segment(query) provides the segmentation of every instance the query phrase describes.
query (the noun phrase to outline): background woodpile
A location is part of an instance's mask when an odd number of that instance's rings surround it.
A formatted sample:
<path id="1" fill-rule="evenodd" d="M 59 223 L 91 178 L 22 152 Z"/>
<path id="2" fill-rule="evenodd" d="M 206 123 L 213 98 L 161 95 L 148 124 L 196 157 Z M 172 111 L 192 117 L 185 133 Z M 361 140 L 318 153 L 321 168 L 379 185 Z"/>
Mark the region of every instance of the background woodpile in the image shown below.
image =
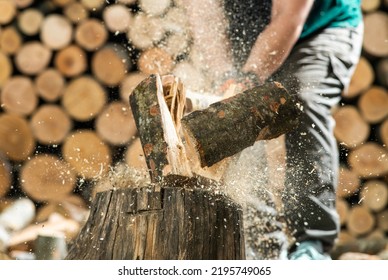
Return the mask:
<path id="1" fill-rule="evenodd" d="M 143 169 L 145 165 L 128 103 L 128 95 L 137 84 L 150 73 L 172 73 L 180 77 L 185 85 L 195 88 L 205 88 L 209 85 L 200 70 L 200 55 L 190 48 L 190 38 L 186 28 L 186 18 L 179 0 L 60 0 L 44 1 L 22 0 L 0 0 L 0 211 L 7 209 L 22 197 L 34 202 L 32 207 L 26 201 L 25 208 L 32 213 L 16 226 L 11 226 L 9 220 L 0 218 L 0 227 L 6 230 L 4 238 L 0 229 L 0 244 L 5 252 L 33 252 L 38 239 L 49 231 L 71 240 L 78 232 L 88 213 L 88 204 L 94 193 L 93 182 L 108 173 L 112 166 L 119 162 Z M 340 241 L 358 240 L 371 235 L 385 241 L 388 230 L 388 61 L 388 0 L 364 0 L 365 34 L 363 57 L 358 66 L 350 88 L 343 96 L 342 106 L 336 109 L 335 116 L 337 123 L 336 134 L 341 150 L 341 182 L 338 194 L 338 202 L 343 228 Z M 49 230 L 42 233 L 42 226 Z"/>

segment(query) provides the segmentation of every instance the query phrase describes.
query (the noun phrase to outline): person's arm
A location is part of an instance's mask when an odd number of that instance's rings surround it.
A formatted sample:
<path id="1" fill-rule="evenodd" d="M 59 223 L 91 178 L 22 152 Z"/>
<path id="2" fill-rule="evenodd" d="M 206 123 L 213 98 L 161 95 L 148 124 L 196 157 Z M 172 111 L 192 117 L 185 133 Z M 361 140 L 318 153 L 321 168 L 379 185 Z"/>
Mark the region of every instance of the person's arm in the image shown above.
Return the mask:
<path id="1" fill-rule="evenodd" d="M 304 24 L 312 7 L 314 0 L 272 0 L 272 14 L 271 21 L 262 33 L 258 37 L 242 70 L 244 72 L 250 72 L 255 73 L 260 81 L 263 82 L 277 70 L 284 62 L 301 34 Z"/>
<path id="2" fill-rule="evenodd" d="M 201 56 L 202 68 L 208 70 L 207 74 L 212 76 L 213 81 L 219 78 L 225 73 L 230 72 L 233 68 L 232 58 L 231 54 L 229 41 L 226 34 L 227 23 L 225 18 L 221 0 L 182 0 L 183 3 L 186 10 L 195 48 Z"/>

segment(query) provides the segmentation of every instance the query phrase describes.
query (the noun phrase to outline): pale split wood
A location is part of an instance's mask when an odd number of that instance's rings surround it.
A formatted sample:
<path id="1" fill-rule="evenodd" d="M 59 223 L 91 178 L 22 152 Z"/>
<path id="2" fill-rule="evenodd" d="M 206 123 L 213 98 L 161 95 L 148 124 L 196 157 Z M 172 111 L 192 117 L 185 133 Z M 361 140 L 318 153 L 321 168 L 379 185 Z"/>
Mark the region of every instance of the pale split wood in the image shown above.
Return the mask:
<path id="1" fill-rule="evenodd" d="M 76 179 L 76 174 L 72 170 L 69 164 L 65 162 L 55 155 L 45 154 L 40 154 L 32 157 L 23 164 L 20 175 L 22 188 L 25 193 L 31 198 L 37 201 L 46 201 L 59 200 L 63 197 L 71 193 L 75 187 Z"/>
<path id="2" fill-rule="evenodd" d="M 0 151 L 6 156 L 10 159 L 16 161 L 23 161 L 27 159 L 32 153 L 35 147 L 35 141 L 30 128 L 26 119 L 20 116 L 14 115 L 15 114 L 2 113 L 0 116 L 0 139 L 2 139 L 0 142 Z"/>
<path id="3" fill-rule="evenodd" d="M 22 45 L 22 46 L 16 54 L 15 59 L 15 63 L 18 70 L 24 74 L 31 75 L 35 75 L 41 73 L 49 64 L 52 56 L 52 52 L 49 48 L 38 41 L 29 41 Z"/>
<path id="4" fill-rule="evenodd" d="M 38 110 L 32 115 L 30 122 L 32 132 L 34 136 L 40 143 L 50 145 L 58 144 L 62 143 L 68 134 L 71 130 L 73 125 L 72 121 L 67 113 L 60 106 L 53 104 L 45 104 L 40 106 Z"/>
<path id="5" fill-rule="evenodd" d="M 41 41 L 48 47 L 54 50 L 57 50 L 69 45 L 73 37 L 73 28 L 71 23 L 69 19 L 62 15 L 58 14 L 50 14 L 44 18 L 41 28 L 40 37 Z"/>
<path id="6" fill-rule="evenodd" d="M 48 102 L 54 102 L 58 100 L 62 96 L 65 86 L 65 80 L 61 73 L 56 69 L 52 68 L 48 68 L 40 73 L 35 79 L 35 86 L 37 90 L 39 96 Z"/>
<path id="7" fill-rule="evenodd" d="M 41 11 L 35 8 L 30 8 L 23 11 L 18 15 L 17 20 L 18 26 L 21 31 L 25 34 L 29 36 L 32 36 L 38 34 L 39 32 L 44 19 L 44 16 Z"/>

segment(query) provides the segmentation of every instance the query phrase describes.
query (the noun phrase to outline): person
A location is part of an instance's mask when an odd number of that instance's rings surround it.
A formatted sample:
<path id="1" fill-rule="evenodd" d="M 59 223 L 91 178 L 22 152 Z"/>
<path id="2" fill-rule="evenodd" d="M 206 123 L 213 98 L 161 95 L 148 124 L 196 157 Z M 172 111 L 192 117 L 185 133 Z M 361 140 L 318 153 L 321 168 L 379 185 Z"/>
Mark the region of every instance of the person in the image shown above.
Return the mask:
<path id="1" fill-rule="evenodd" d="M 285 185 L 282 197 L 284 213 L 288 229 L 295 241 L 288 254 L 288 259 L 330 259 L 329 253 L 339 233 L 339 217 L 335 206 L 339 159 L 338 147 L 333 132 L 335 123 L 330 112 L 341 100 L 341 93 L 345 92 L 361 53 L 363 29 L 362 15 L 360 7 L 361 0 L 300 0 L 296 1 L 284 0 L 252 0 L 242 1 L 224 0 L 223 6 L 214 0 L 199 0 L 186 2 L 194 41 L 202 55 L 202 63 L 207 74 L 217 82 L 234 75 L 254 75 L 259 83 L 274 80 L 281 82 L 291 93 L 295 92 L 302 103 L 302 113 L 300 126 L 285 135 L 286 155 Z"/>

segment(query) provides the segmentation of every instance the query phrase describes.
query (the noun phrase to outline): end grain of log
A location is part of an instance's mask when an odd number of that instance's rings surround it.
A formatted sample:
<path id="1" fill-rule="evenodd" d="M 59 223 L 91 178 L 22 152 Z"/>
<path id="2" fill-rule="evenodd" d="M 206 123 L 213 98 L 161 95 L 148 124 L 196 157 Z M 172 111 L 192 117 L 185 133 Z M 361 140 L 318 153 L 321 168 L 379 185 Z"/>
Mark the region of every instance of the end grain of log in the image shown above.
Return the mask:
<path id="1" fill-rule="evenodd" d="M 127 148 L 125 152 L 125 161 L 127 165 L 141 171 L 147 171 L 147 167 L 143 150 L 140 138 L 136 138 Z"/>
<path id="2" fill-rule="evenodd" d="M 381 4 L 381 0 L 365 0 L 361 1 L 361 7 L 363 12 L 368 13 L 373 12 L 379 9 L 379 8 Z"/>
<path id="3" fill-rule="evenodd" d="M 348 218 L 349 212 L 349 207 L 348 202 L 341 198 L 337 198 L 336 203 L 336 207 L 340 220 L 340 225 L 342 226 L 346 224 Z"/>
<path id="4" fill-rule="evenodd" d="M 388 43 L 387 45 L 388 37 L 388 14 L 383 11 L 378 11 L 371 13 L 364 15 L 364 24 L 365 28 L 364 31 L 363 50 L 370 55 L 377 57 L 384 57 L 388 55 Z"/>
<path id="5" fill-rule="evenodd" d="M 383 87 L 388 88 L 388 58 L 382 58 L 377 64 L 376 69 L 377 79 L 378 81 Z"/>
<path id="6" fill-rule="evenodd" d="M 171 73 L 173 69 L 173 64 L 174 64 L 173 60 L 169 54 L 163 50 L 159 48 L 152 48 L 143 52 L 140 56 L 137 64 L 140 71 L 146 74 L 158 74 L 163 75 Z"/>
<path id="7" fill-rule="evenodd" d="M 81 3 L 77 2 L 73 2 L 68 4 L 64 7 L 64 15 L 74 23 L 78 24 L 89 17 L 89 12 Z"/>
<path id="8" fill-rule="evenodd" d="M 0 115 L 0 151 L 6 156 L 10 159 L 16 161 L 22 161 L 27 159 L 32 153 L 35 147 L 35 142 L 33 137 L 32 132 L 26 120 L 19 116 L 11 114 L 4 113 Z"/>
<path id="9" fill-rule="evenodd" d="M 339 180 L 336 195 L 341 198 L 345 198 L 351 196 L 356 193 L 359 189 L 361 182 L 360 178 L 356 172 L 343 166 L 341 166 L 339 172 Z"/>
<path id="10" fill-rule="evenodd" d="M 128 104 L 129 100 L 129 97 L 132 92 L 137 86 L 142 81 L 149 76 L 145 74 L 140 72 L 134 71 L 132 71 L 126 75 L 122 80 L 119 87 L 120 96 L 121 100 Z"/>
<path id="11" fill-rule="evenodd" d="M 387 232 L 388 230 L 388 209 L 386 209 L 376 214 L 377 222 L 377 227 L 385 232 Z"/>
<path id="12" fill-rule="evenodd" d="M 40 73 L 47 67 L 50 62 L 52 54 L 52 51 L 47 47 L 41 43 L 37 41 L 32 41 L 24 44 L 17 53 L 15 59 L 15 63 L 18 70 L 24 74 L 31 75 L 35 75 Z"/>
<path id="13" fill-rule="evenodd" d="M 123 5 L 119 4 L 112 4 L 108 6 L 103 10 L 103 17 L 105 25 L 108 30 L 116 34 L 126 32 L 130 26 L 132 18 L 129 8 Z"/>
<path id="14" fill-rule="evenodd" d="M 381 125 L 379 129 L 379 136 L 383 144 L 387 149 L 388 147 L 388 119 L 381 124 Z"/>
<path id="15" fill-rule="evenodd" d="M 20 35 L 17 30 L 13 27 L 8 27 L 3 29 L 0 33 L 0 48 L 4 53 L 12 55 L 16 53 L 20 49 L 22 42 Z"/>
<path id="16" fill-rule="evenodd" d="M 87 121 L 92 119 L 98 115 L 107 101 L 107 97 L 104 88 L 96 81 L 92 78 L 87 76 L 82 77 L 72 80 L 66 87 L 62 99 L 62 105 L 72 118 L 79 121 Z"/>
<path id="17" fill-rule="evenodd" d="M 39 96 L 43 98 L 46 101 L 50 102 L 54 102 L 58 100 L 62 96 L 65 86 L 65 80 L 63 76 L 57 70 L 52 68 L 48 68 L 38 75 L 35 80 L 35 86 L 37 90 Z"/>
<path id="18" fill-rule="evenodd" d="M 375 219 L 371 212 L 367 207 L 357 205 L 352 207 L 349 211 L 347 222 L 347 228 L 351 234 L 357 237 L 368 233 L 372 230 L 375 225 Z"/>
<path id="19" fill-rule="evenodd" d="M 135 135 L 137 131 L 135 122 L 130 108 L 128 103 L 121 102 L 117 101 L 113 101 L 106 106 L 98 116 L 96 120 L 96 130 L 99 136 L 105 141 L 113 145 L 123 145 L 129 142 Z"/>
<path id="20" fill-rule="evenodd" d="M 342 97 L 347 98 L 354 98 L 361 94 L 370 87 L 373 83 L 375 78 L 375 74 L 372 66 L 370 62 L 366 58 L 362 56 L 359 61 L 352 76 L 350 84 L 348 90 L 342 93 Z"/>
<path id="21" fill-rule="evenodd" d="M 13 72 L 13 68 L 12 63 L 9 57 L 4 53 L 0 50 L 0 89 L 12 74 Z"/>
<path id="22" fill-rule="evenodd" d="M 55 5 L 59 7 L 63 7 L 75 1 L 73 0 L 52 0 L 52 1 Z"/>
<path id="23" fill-rule="evenodd" d="M 5 157 L 1 156 L 0 159 L 0 198 L 4 197 L 8 192 L 10 189 L 12 181 L 12 171 L 11 166 Z M 0 208 L 0 212 L 1 214 L 1 210 Z"/>
<path id="24" fill-rule="evenodd" d="M 105 2 L 104 0 L 81 0 L 81 3 L 88 9 L 92 11 L 100 10 L 103 6 L 104 6 Z"/>
<path id="25" fill-rule="evenodd" d="M 364 119 L 360 114 L 358 109 L 354 106 L 348 105 L 339 108 L 333 115 L 336 123 L 334 130 L 334 134 L 337 140 L 340 144 L 345 146 L 351 149 L 356 147 L 367 141 L 370 133 L 370 126 Z"/>
<path id="26" fill-rule="evenodd" d="M 0 25 L 4 25 L 10 23 L 14 18 L 17 12 L 17 8 L 15 2 L 11 0 L 4 0 L 0 1 Z"/>
<path id="27" fill-rule="evenodd" d="M 65 160 L 70 163 L 79 176 L 88 179 L 95 179 L 107 173 L 112 161 L 110 147 L 102 141 L 97 135 L 96 133 L 90 130 L 78 130 L 69 135 L 66 139 L 62 147 L 62 153 Z"/>
<path id="28" fill-rule="evenodd" d="M 163 14 L 165 14 L 168 9 L 172 4 L 172 0 L 160 0 L 156 2 L 152 0 L 139 0 L 139 6 L 143 12 L 144 12 L 149 15 L 154 16 L 159 16 Z"/>
<path id="29" fill-rule="evenodd" d="M 66 112 L 60 106 L 52 104 L 46 104 L 41 106 L 32 116 L 30 122 L 31 128 L 34 136 L 40 143 L 49 145 L 58 144 L 62 143 L 72 128 L 72 122 L 70 118 Z"/>
<path id="30" fill-rule="evenodd" d="M 77 44 L 83 48 L 88 51 L 94 51 L 102 46 L 107 41 L 108 37 L 108 33 L 106 29 L 103 25 L 98 19 L 90 18 L 83 21 L 76 27 L 75 34 L 75 40 Z"/>
<path id="31" fill-rule="evenodd" d="M 75 187 L 76 179 L 76 174 L 71 169 L 70 165 L 57 157 L 57 156 L 46 154 L 41 154 L 33 157 L 24 163 L 22 167 L 20 177 L 23 191 L 31 198 L 37 201 L 50 201 L 54 200 L 57 201 L 72 192 Z"/>
<path id="32" fill-rule="evenodd" d="M 54 50 L 57 50 L 69 45 L 73 37 L 73 28 L 71 22 L 65 17 L 61 15 L 57 14 L 49 14 L 44 20 L 41 27 L 40 38 L 43 43 L 48 47 Z"/>
<path id="33" fill-rule="evenodd" d="M 374 212 L 377 212 L 382 210 L 385 209 L 388 203 L 388 185 L 383 182 L 384 181 L 374 180 L 370 180 L 365 183 L 361 190 L 360 195 L 360 200 L 362 200 L 362 204 L 366 206 Z"/>
<path id="34" fill-rule="evenodd" d="M 355 172 L 357 172 L 361 177 L 365 178 L 369 178 L 378 177 L 384 175 L 388 173 L 388 152 L 385 148 L 374 142 L 368 142 L 356 149 L 350 152 L 348 156 L 348 162 Z"/>
<path id="35" fill-rule="evenodd" d="M 39 32 L 44 19 L 44 17 L 41 11 L 37 9 L 33 8 L 31 8 L 24 11 L 22 11 L 18 17 L 18 26 L 22 32 L 26 35 L 31 36 L 38 34 Z"/>
<path id="36" fill-rule="evenodd" d="M 14 76 L 5 83 L 2 91 L 0 96 L 1 98 L 1 105 L 4 110 L 8 112 L 25 116 L 31 114 L 36 108 L 38 104 L 38 99 L 37 95 L 36 90 L 30 78 L 23 76 Z"/>
<path id="37" fill-rule="evenodd" d="M 99 79 L 102 84 L 109 86 L 117 86 L 122 80 L 127 72 L 131 67 L 131 61 L 128 55 L 126 50 L 120 46 L 116 45 L 106 45 L 105 47 L 95 52 L 93 55 L 91 63 L 91 69 L 94 75 Z"/>
<path id="38" fill-rule="evenodd" d="M 378 86 L 373 86 L 364 93 L 360 98 L 358 102 L 358 106 L 363 117 L 367 121 L 372 124 L 378 123 L 385 119 L 388 115 L 388 92 L 385 88 Z"/>
<path id="39" fill-rule="evenodd" d="M 81 48 L 76 45 L 71 45 L 62 49 L 57 52 L 55 57 L 54 62 L 56 69 L 66 77 L 72 77 L 77 76 L 81 74 L 86 71 L 87 67 L 87 57 L 85 52 Z"/>

